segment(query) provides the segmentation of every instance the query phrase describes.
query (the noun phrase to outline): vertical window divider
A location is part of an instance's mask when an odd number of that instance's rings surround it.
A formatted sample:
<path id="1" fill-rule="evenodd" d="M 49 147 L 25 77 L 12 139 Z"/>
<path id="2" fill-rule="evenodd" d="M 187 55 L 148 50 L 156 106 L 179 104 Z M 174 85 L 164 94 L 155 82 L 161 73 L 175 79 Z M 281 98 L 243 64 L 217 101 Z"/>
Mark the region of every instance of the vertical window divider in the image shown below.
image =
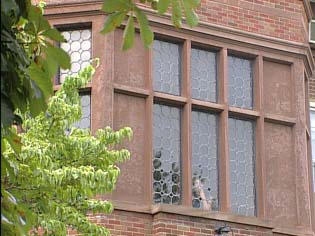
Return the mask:
<path id="1" fill-rule="evenodd" d="M 182 157 L 181 161 L 182 169 L 182 205 L 188 206 L 192 206 L 192 177 L 191 179 L 192 174 L 191 161 L 192 157 L 191 146 L 191 112 L 192 108 L 191 99 L 191 90 L 190 67 L 191 42 L 192 40 L 185 40 L 183 47 L 182 54 L 183 58 L 182 63 L 182 95 L 187 98 L 187 102 L 184 106 L 182 116 L 182 125 L 181 123 L 182 130 L 181 134 L 182 144 L 181 142 L 182 150 Z"/>
<path id="2" fill-rule="evenodd" d="M 222 48 L 219 53 L 219 67 L 218 80 L 219 84 L 218 89 L 219 87 L 219 93 L 218 102 L 224 105 L 224 110 L 220 113 L 219 132 L 219 141 L 220 139 L 219 148 L 219 185 L 220 207 L 221 212 L 228 212 L 230 208 L 230 190 L 229 185 L 230 181 L 229 170 L 229 150 L 228 141 L 229 143 L 228 136 L 228 120 L 229 116 L 228 111 L 228 93 L 227 95 L 228 87 L 228 59 L 227 48 Z"/>
<path id="3" fill-rule="evenodd" d="M 256 160 L 255 164 L 256 174 L 255 179 L 256 177 L 256 215 L 261 218 L 265 218 L 265 199 L 266 199 L 264 174 L 265 170 L 264 165 L 265 147 L 264 140 L 264 119 L 263 96 L 263 56 L 259 54 L 256 58 L 254 65 L 254 108 L 259 112 L 260 116 L 257 120 L 256 129 L 256 140 L 255 144 L 256 152 Z"/>
<path id="4" fill-rule="evenodd" d="M 152 48 L 148 49 L 147 49 L 146 53 L 147 61 L 146 59 L 147 64 L 145 65 L 147 82 L 146 80 L 146 86 L 149 92 L 149 96 L 146 99 L 146 105 L 145 103 L 146 111 L 146 122 L 145 127 L 146 131 L 145 133 L 147 136 L 145 140 L 145 151 L 147 158 L 145 158 L 147 169 L 148 173 L 147 174 L 148 178 L 143 181 L 147 181 L 144 183 L 147 194 L 147 203 L 152 206 L 153 192 L 153 185 L 152 187 L 153 180 L 153 176 L 152 178 L 153 172 L 152 162 L 153 154 L 153 143 L 152 139 L 153 135 L 153 103 L 154 105 L 153 88 L 152 65 L 152 61 L 153 53 Z"/>

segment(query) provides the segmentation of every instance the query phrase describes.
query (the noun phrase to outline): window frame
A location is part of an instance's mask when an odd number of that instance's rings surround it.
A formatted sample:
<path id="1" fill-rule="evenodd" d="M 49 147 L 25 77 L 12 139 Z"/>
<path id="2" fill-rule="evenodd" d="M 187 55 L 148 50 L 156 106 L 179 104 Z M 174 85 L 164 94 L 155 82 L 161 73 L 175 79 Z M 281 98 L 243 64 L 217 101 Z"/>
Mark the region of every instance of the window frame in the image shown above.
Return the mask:
<path id="1" fill-rule="evenodd" d="M 154 101 L 162 101 L 183 107 L 183 123 L 189 124 L 189 110 L 192 111 L 192 104 L 201 109 L 219 114 L 221 120 L 225 121 L 225 117 L 234 114 L 241 118 L 256 119 L 256 176 L 257 184 L 256 188 L 257 200 L 257 217 L 261 218 L 265 218 L 265 206 L 266 194 L 264 190 L 265 186 L 264 174 L 265 172 L 262 159 L 264 155 L 264 122 L 276 123 L 292 127 L 297 123 L 296 114 L 295 109 L 290 116 L 273 115 L 264 111 L 263 106 L 262 92 L 263 84 L 263 61 L 265 60 L 278 62 L 292 65 L 292 73 L 294 73 L 295 65 L 299 60 L 290 56 L 276 53 L 262 46 L 252 46 L 245 42 L 237 44 L 229 38 L 224 38 L 206 33 L 210 31 L 206 29 L 204 33 L 184 30 L 175 31 L 166 25 L 154 24 L 150 27 L 156 35 L 161 35 L 166 39 L 174 39 L 183 43 L 183 52 L 185 52 L 183 59 L 186 68 L 190 67 L 189 57 L 189 48 L 191 44 L 201 45 L 218 50 L 218 62 L 223 65 L 227 63 L 227 58 L 228 52 L 235 52 L 254 57 L 254 76 L 258 78 L 256 85 L 254 87 L 254 110 L 244 110 L 227 106 L 225 98 L 226 94 L 223 84 L 227 82 L 227 68 L 218 68 L 218 73 L 221 76 L 218 81 L 218 103 L 211 103 L 189 99 L 183 96 L 184 94 L 180 96 L 165 95 L 154 92 L 152 88 L 152 52 L 149 48 L 146 53 L 145 62 L 143 66 L 146 74 L 145 88 L 139 88 L 127 85 L 120 84 L 114 80 L 114 67 L 112 59 L 107 58 L 113 56 L 114 50 L 112 46 L 114 42 L 114 38 L 113 34 L 103 37 L 93 38 L 93 46 L 92 55 L 100 57 L 105 62 L 100 64 L 101 70 L 110 71 L 102 76 L 98 72 L 93 82 L 95 86 L 104 86 L 103 90 L 108 92 L 105 97 L 97 89 L 92 90 L 92 83 L 90 86 L 91 90 L 96 97 L 101 95 L 109 110 L 100 106 L 92 96 L 91 101 L 91 123 L 92 131 L 105 126 L 103 125 L 113 125 L 113 118 L 112 114 L 113 110 L 112 104 L 114 94 L 124 94 L 145 99 L 146 112 L 145 133 L 146 138 L 145 143 L 145 156 L 144 161 L 147 168 L 146 172 L 148 176 L 144 183 L 146 187 L 146 200 L 143 204 L 151 209 L 155 209 L 152 205 L 152 139 L 152 109 Z M 219 150 L 223 152 L 220 157 L 221 166 L 220 169 L 220 185 L 221 189 L 220 194 L 220 203 L 224 202 L 220 209 L 221 213 L 229 213 L 228 161 L 226 151 L 222 146 L 228 146 L 226 124 L 220 121 L 220 145 Z M 84 16 L 84 20 L 93 22 L 92 35 L 96 36 L 103 23 L 103 15 L 92 16 Z M 65 23 L 69 24 L 83 22 L 81 17 L 69 15 L 69 18 L 55 18 L 50 21 L 56 22 L 60 25 Z M 188 198 L 182 199 L 182 204 L 184 208 L 191 208 L 191 202 L 188 197 L 192 189 L 189 187 L 187 193 Z M 191 177 L 186 171 L 182 171 L 188 176 L 183 182 L 183 186 Z M 191 145 L 183 147 L 182 151 L 191 150 Z M 106 78 L 108 83 L 104 83 L 98 82 Z M 53 89 L 57 90 L 60 85 L 55 85 Z M 189 73 L 188 69 L 182 68 L 187 74 Z M 187 160 L 182 167 L 187 168 Z M 185 140 L 189 142 L 190 137 L 185 137 Z M 124 203 L 119 207 L 125 209 Z M 295 98 L 294 90 L 291 97 Z M 100 118 L 98 114 L 101 113 L 104 115 Z M 296 83 L 293 83 L 293 87 L 296 88 Z M 296 105 L 293 99 L 292 106 Z M 105 47 L 105 50 L 99 50 Z M 295 78 L 294 74 L 291 79 Z M 185 80 L 185 84 L 189 80 Z M 96 115 L 93 111 L 97 111 Z"/>
<path id="2" fill-rule="evenodd" d="M 261 55 L 256 55 L 223 47 L 218 47 L 215 45 L 210 45 L 188 39 L 184 39 L 184 41 L 179 41 L 169 36 L 165 35 L 161 40 L 165 41 L 182 43 L 182 61 L 181 94 L 178 96 L 154 91 L 153 86 L 153 54 L 151 50 L 149 52 L 149 58 L 150 66 L 148 75 L 149 81 L 149 98 L 151 97 L 153 103 L 157 103 L 162 102 L 168 104 L 182 107 L 182 144 L 181 148 L 182 176 L 182 195 L 181 204 L 187 207 L 192 207 L 192 193 L 191 189 L 192 183 L 192 163 L 191 165 L 192 158 L 191 147 L 192 143 L 191 136 L 191 114 L 193 110 L 202 110 L 213 113 L 218 115 L 219 133 L 218 132 L 219 142 L 218 148 L 219 170 L 219 211 L 227 212 L 231 212 L 230 207 L 229 165 L 228 130 L 228 118 L 231 116 L 243 119 L 251 120 L 255 122 L 255 136 L 254 149 L 256 150 L 255 179 L 255 200 L 256 204 L 255 209 L 256 216 L 261 208 L 258 204 L 262 205 L 263 201 L 257 199 L 258 193 L 257 187 L 262 188 L 261 178 L 257 177 L 262 175 L 257 169 L 256 165 L 260 166 L 261 161 L 257 155 L 262 149 L 256 140 L 262 141 L 263 139 L 261 132 L 257 132 L 264 124 L 261 115 L 262 99 L 261 97 L 262 73 L 258 73 L 262 68 L 263 59 Z M 191 49 L 196 47 L 202 49 L 209 50 L 217 53 L 216 57 L 217 61 L 217 102 L 212 102 L 204 101 L 192 98 L 191 89 L 190 63 L 191 57 Z M 252 60 L 253 86 L 253 110 L 229 106 L 228 99 L 228 55 L 236 56 L 247 59 Z M 151 196 L 153 192 L 151 180 Z M 152 169 L 150 173 L 152 179 Z"/>

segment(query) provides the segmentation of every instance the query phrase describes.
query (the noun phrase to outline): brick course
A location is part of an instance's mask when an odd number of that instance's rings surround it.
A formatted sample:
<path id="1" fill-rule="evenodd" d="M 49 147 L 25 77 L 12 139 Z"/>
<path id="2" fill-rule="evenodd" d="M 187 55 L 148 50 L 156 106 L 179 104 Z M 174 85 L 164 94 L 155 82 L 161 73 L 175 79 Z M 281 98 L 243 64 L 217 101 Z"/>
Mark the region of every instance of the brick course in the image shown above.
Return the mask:
<path id="1" fill-rule="evenodd" d="M 301 0 L 201 0 L 201 4 L 197 11 L 201 22 L 210 23 L 258 34 L 296 42 L 307 42 L 307 25 L 303 3 Z M 95 2 L 95 0 L 46 0 L 47 4 L 56 4 L 88 2 Z"/>
<path id="2" fill-rule="evenodd" d="M 111 231 L 111 235 L 120 236 L 175 236 L 179 235 L 190 236 L 205 236 L 214 235 L 214 229 L 218 226 L 223 226 L 225 222 L 197 217 L 179 215 L 167 213 L 158 213 L 153 215 L 142 213 L 138 213 L 116 210 L 110 215 L 90 215 L 90 220 L 106 227 Z M 227 222 L 227 225 L 232 228 L 234 236 L 273 236 L 272 230 L 267 228 Z M 69 235 L 73 236 L 78 235 L 73 231 L 69 230 Z"/>

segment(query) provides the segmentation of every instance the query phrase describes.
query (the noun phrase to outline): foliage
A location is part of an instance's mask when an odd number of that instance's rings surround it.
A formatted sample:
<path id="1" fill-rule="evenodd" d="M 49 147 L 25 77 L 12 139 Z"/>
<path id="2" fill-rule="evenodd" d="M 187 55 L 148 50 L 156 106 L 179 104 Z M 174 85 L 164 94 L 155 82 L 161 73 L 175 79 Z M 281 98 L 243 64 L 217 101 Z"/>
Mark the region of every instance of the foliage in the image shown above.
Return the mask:
<path id="1" fill-rule="evenodd" d="M 31 4 L 30 0 L 1 0 L 1 128 L 5 128 L 9 127 L 14 123 L 20 123 L 21 119 L 14 111 L 18 108 L 23 114 L 29 106 L 31 115 L 36 116 L 41 111 L 45 109 L 47 105 L 45 101 L 52 94 L 53 90 L 51 78 L 56 74 L 59 66 L 66 69 L 70 67 L 70 57 L 60 48 L 53 45 L 53 41 L 61 42 L 65 40 L 56 29 L 51 27 L 47 20 L 43 16 L 43 8 Z"/>
<path id="2" fill-rule="evenodd" d="M 82 232 L 88 232 L 93 235 L 106 235 L 108 231 L 87 221 L 85 214 L 88 210 L 104 212 L 111 212 L 112 206 L 109 202 L 92 200 L 92 196 L 113 190 L 119 171 L 115 164 L 128 158 L 130 153 L 125 150 L 115 151 L 111 147 L 125 137 L 130 137 L 131 130 L 126 128 L 114 133 L 110 128 L 98 131 L 94 138 L 89 131 L 71 128 L 71 124 L 80 118 L 81 113 L 77 89 L 85 84 L 94 71 L 93 67 L 86 68 L 80 75 L 66 81 L 54 97 L 50 98 L 53 93 L 52 79 L 56 74 L 59 68 L 70 69 L 70 56 L 56 45 L 65 39 L 43 16 L 43 1 L 37 6 L 32 5 L 30 0 L 1 0 L 1 211 L 1 235 L 26 235 L 31 228 L 42 229 L 46 234 L 65 235 L 67 226 L 71 226 Z M 132 0 L 105 0 L 102 9 L 108 15 L 102 33 L 106 34 L 119 27 L 128 16 L 124 34 L 123 51 L 133 47 L 135 31 L 135 18 L 138 23 L 142 40 L 147 47 L 153 42 L 153 36 L 146 15 Z M 152 8 L 163 15 L 170 7 L 174 26 L 181 27 L 182 11 L 185 11 L 187 25 L 194 26 L 199 21 L 194 11 L 201 0 L 139 0 L 143 3 L 150 3 Z M 25 133 L 18 133 L 14 125 L 22 125 Z"/>
<path id="3" fill-rule="evenodd" d="M 134 16 L 135 16 L 139 25 L 141 38 L 145 46 L 149 47 L 153 41 L 154 37 L 153 33 L 150 29 L 149 24 L 147 17 L 143 11 L 139 7 L 134 0 L 104 0 L 103 4 L 102 9 L 105 13 L 109 14 L 105 22 L 101 33 L 106 34 L 112 31 L 123 23 L 124 19 L 128 18 L 123 37 L 124 38 L 123 43 L 122 49 L 127 50 L 133 46 L 135 30 L 134 21 Z M 141 3 L 147 3 L 151 4 L 151 8 L 159 14 L 165 14 L 170 8 L 172 22 L 175 27 L 180 28 L 182 24 L 182 12 L 184 12 L 186 17 L 186 23 L 191 27 L 192 27 L 198 24 L 198 17 L 195 12 L 195 10 L 200 4 L 200 0 L 140 0 Z"/>
<path id="4" fill-rule="evenodd" d="M 130 154 L 127 150 L 114 150 L 113 146 L 119 143 L 125 137 L 131 137 L 132 133 L 130 128 L 124 128 L 115 132 L 108 127 L 97 131 L 93 137 L 88 129 L 72 128 L 72 124 L 81 118 L 81 107 L 78 89 L 87 84 L 95 70 L 93 66 L 87 66 L 78 76 L 67 77 L 61 88 L 54 96 L 49 99 L 47 111 L 41 113 L 33 119 L 28 112 L 21 114 L 24 133 L 17 134 L 14 128 L 10 129 L 21 139 L 22 147 L 18 159 L 14 149 L 6 140 L 2 143 L 4 151 L 3 155 L 8 162 L 9 170 L 15 174 L 5 175 L 5 180 L 2 187 L 9 200 L 4 203 L 1 216 L 6 218 L 6 224 L 2 224 L 1 235 L 11 235 L 4 232 L 20 232 L 19 226 L 9 222 L 20 221 L 20 226 L 27 229 L 31 226 L 39 227 L 48 235 L 66 235 L 69 226 L 89 235 L 108 235 L 108 229 L 89 222 L 86 216 L 87 211 L 110 213 L 113 208 L 110 202 L 91 199 L 97 194 L 104 194 L 113 190 L 120 171 L 115 163 L 127 160 Z M 11 213 L 18 205 L 19 219 L 14 219 L 15 215 Z M 33 235 L 38 231 L 34 230 Z"/>

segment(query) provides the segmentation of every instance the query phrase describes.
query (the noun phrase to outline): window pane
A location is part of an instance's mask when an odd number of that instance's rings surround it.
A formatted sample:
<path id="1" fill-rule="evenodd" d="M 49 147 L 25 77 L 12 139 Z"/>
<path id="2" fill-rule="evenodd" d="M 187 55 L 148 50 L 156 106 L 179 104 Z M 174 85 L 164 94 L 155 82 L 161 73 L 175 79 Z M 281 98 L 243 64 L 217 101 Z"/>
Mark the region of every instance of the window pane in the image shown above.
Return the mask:
<path id="1" fill-rule="evenodd" d="M 253 84 L 252 61 L 250 60 L 240 58 L 232 56 L 228 56 L 228 89 L 229 95 L 228 99 L 229 101 L 229 105 L 241 108 L 253 109 Z"/>
<path id="2" fill-rule="evenodd" d="M 175 204 L 179 204 L 181 195 L 181 179 L 180 156 L 180 147 L 181 143 L 180 138 L 180 119 L 181 113 L 179 108 L 162 105 L 158 104 L 154 104 L 154 115 L 153 138 L 153 148 L 154 146 L 153 155 L 153 188 L 154 194 L 153 198 L 153 203 Z"/>
<path id="3" fill-rule="evenodd" d="M 229 118 L 229 145 L 230 167 L 230 182 L 231 204 L 231 208 L 233 212 L 240 215 L 251 216 L 255 216 L 255 172 L 254 129 L 254 122 L 250 121 L 241 120 L 232 118 Z"/>
<path id="4" fill-rule="evenodd" d="M 72 75 L 76 74 L 88 64 L 91 58 L 91 46 L 92 40 L 91 33 L 91 29 L 85 29 L 83 30 L 79 30 L 65 31 L 61 32 L 61 33 L 67 41 L 60 44 L 60 47 L 66 51 L 70 55 L 71 59 L 71 70 L 66 70 L 60 69 L 60 74 L 59 83 L 63 83 L 66 76 L 68 75 Z"/>
<path id="5" fill-rule="evenodd" d="M 157 91 L 176 95 L 180 95 L 180 88 L 181 66 L 181 59 L 180 57 L 181 53 L 181 49 L 180 45 L 172 43 L 160 41 L 158 40 L 154 40 L 153 47 L 153 86 L 155 91 Z"/>
<path id="6" fill-rule="evenodd" d="M 192 94 L 192 98 L 197 99 L 213 102 L 216 102 L 217 92 L 216 94 L 217 86 L 217 82 L 216 80 L 217 74 L 216 53 L 198 49 L 191 49 L 191 72 Z"/>
<path id="7" fill-rule="evenodd" d="M 83 94 L 81 95 L 80 96 L 81 100 L 82 112 L 82 116 L 81 120 L 73 124 L 74 127 L 81 128 L 90 128 L 91 109 L 91 98 L 90 94 Z"/>
<path id="8" fill-rule="evenodd" d="M 193 111 L 192 114 L 192 184 L 193 182 L 192 191 L 192 203 L 193 207 L 208 210 L 218 210 L 218 161 L 217 157 L 218 149 L 217 145 L 218 141 L 217 129 L 218 125 L 217 116 L 212 114 L 197 111 Z"/>

